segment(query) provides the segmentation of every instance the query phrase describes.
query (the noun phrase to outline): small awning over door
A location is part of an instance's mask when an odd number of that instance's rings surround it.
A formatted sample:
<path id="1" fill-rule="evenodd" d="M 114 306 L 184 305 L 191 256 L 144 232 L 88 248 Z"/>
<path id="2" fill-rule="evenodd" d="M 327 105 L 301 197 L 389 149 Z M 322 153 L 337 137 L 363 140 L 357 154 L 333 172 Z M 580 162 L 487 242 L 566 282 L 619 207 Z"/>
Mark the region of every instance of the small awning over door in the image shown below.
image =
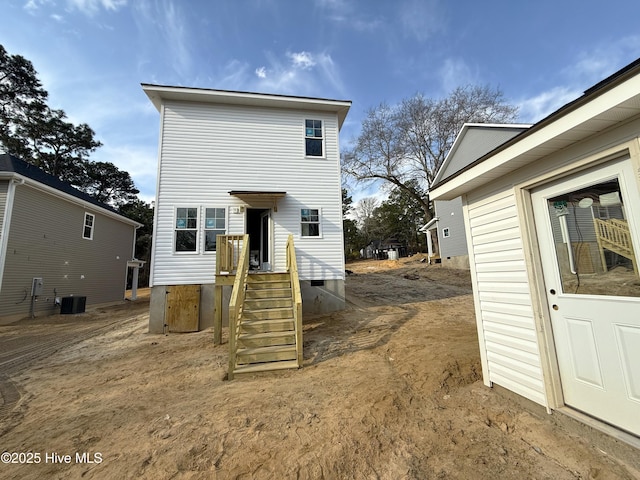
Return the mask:
<path id="1" fill-rule="evenodd" d="M 285 196 L 287 192 L 259 191 L 254 191 L 234 190 L 229 192 L 230 195 L 239 198 L 250 206 L 259 203 L 264 204 L 262 203 L 268 202 L 273 205 L 273 210 L 277 212 L 277 200 Z"/>

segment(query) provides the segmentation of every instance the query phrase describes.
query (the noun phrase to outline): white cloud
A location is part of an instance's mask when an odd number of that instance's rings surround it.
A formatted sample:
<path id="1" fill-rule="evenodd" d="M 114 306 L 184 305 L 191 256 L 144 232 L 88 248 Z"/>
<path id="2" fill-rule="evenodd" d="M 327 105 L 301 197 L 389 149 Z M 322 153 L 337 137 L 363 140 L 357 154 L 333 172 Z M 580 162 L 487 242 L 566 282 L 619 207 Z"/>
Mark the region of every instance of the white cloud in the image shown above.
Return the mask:
<path id="1" fill-rule="evenodd" d="M 293 66 L 299 68 L 305 69 L 309 69 L 316 65 L 316 63 L 312 55 L 309 52 L 304 51 L 296 53 L 288 53 L 287 55 L 292 61 Z"/>
<path id="2" fill-rule="evenodd" d="M 407 0 L 398 7 L 399 20 L 406 35 L 413 37 L 419 41 L 424 42 L 438 33 L 444 31 L 444 16 L 441 10 L 438 0 Z"/>
<path id="3" fill-rule="evenodd" d="M 275 93 L 316 96 L 327 96 L 326 90 L 331 90 L 342 96 L 345 89 L 341 80 L 339 70 L 328 53 L 314 53 L 303 51 L 295 53 L 287 52 L 286 56 L 289 61 L 285 62 L 270 54 L 269 77 L 258 78 L 258 83 L 251 88 L 260 91 L 270 91 Z"/>
<path id="4" fill-rule="evenodd" d="M 520 121 L 527 123 L 534 123 L 544 118 L 566 104 L 572 101 L 581 95 L 582 91 L 560 86 L 551 89 L 538 94 L 533 97 L 519 100 L 515 102 L 519 109 Z"/>
<path id="5" fill-rule="evenodd" d="M 67 0 L 67 4 L 69 8 L 78 10 L 87 15 L 92 16 L 102 9 L 109 11 L 116 11 L 127 4 L 127 0 Z"/>
<path id="6" fill-rule="evenodd" d="M 134 18 L 140 31 L 140 36 L 143 40 L 145 49 L 139 52 L 139 56 L 154 57 L 159 51 L 163 52 L 161 63 L 170 66 L 181 79 L 190 78 L 190 74 L 193 70 L 194 61 L 191 53 L 197 49 L 191 47 L 190 36 L 190 30 L 182 7 L 184 4 L 166 0 L 153 1 L 139 0 L 133 6 Z"/>
<path id="7" fill-rule="evenodd" d="M 40 8 L 49 5 L 56 5 L 52 0 L 28 0 L 25 4 L 23 8 L 28 12 L 32 14 L 36 13 Z"/>
<path id="8" fill-rule="evenodd" d="M 469 66 L 461 59 L 448 58 L 440 68 L 439 73 L 444 90 L 448 92 L 453 90 L 457 87 L 476 83 L 477 79 L 477 75 L 474 74 Z"/>
<path id="9" fill-rule="evenodd" d="M 140 191 L 139 197 L 144 201 L 149 202 L 155 199 L 155 195 L 157 172 L 157 152 L 155 148 L 148 148 L 142 147 L 137 144 L 118 143 L 116 144 L 105 141 L 103 146 L 98 149 L 92 156 L 92 160 L 97 161 L 110 162 L 114 164 L 120 169 L 128 172 L 133 180 L 136 186 Z"/>
<path id="10" fill-rule="evenodd" d="M 260 78 L 266 78 L 267 74 L 266 68 L 263 66 L 261 67 L 260 67 L 255 70 L 255 74 Z"/>

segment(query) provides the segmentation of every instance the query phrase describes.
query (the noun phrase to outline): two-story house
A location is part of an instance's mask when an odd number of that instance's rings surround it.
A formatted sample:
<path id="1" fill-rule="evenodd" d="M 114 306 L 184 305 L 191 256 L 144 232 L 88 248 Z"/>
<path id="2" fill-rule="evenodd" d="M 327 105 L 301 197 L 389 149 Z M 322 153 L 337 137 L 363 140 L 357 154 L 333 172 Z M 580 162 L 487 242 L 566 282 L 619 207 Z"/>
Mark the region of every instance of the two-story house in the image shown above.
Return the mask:
<path id="1" fill-rule="evenodd" d="M 139 268 L 140 262 L 134 259 L 136 229 L 142 225 L 120 215 L 113 209 L 67 183 L 14 156 L 3 154 L 0 158 L 0 323 L 6 323 L 25 317 L 60 313 L 75 313 L 89 306 L 124 301 L 128 268 Z"/>
<path id="2" fill-rule="evenodd" d="M 326 312 L 344 308 L 344 265 L 339 151 L 339 133 L 351 105 L 350 101 L 145 84 L 141 87 L 160 113 L 160 132 L 153 250 L 151 260 L 151 304 L 149 328 L 151 332 L 200 330 L 214 325 L 214 314 L 228 303 L 216 305 L 216 282 L 220 287 L 224 274 L 236 266 L 222 268 L 217 238 L 233 241 L 234 236 L 249 235 L 248 269 L 252 272 L 284 272 L 287 268 L 287 240 L 293 236 L 304 312 Z M 192 317 L 191 326 L 178 325 L 172 310 L 179 309 Z"/>

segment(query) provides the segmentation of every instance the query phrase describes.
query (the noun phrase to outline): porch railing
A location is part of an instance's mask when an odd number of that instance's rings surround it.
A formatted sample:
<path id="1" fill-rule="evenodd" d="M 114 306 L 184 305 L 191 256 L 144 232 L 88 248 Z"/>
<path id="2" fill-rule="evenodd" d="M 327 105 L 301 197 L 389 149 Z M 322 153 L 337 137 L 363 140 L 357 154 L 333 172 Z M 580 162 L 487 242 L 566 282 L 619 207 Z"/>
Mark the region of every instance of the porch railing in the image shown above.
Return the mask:
<path id="1" fill-rule="evenodd" d="M 638 268 L 635 256 L 630 232 L 628 224 L 625 220 L 613 219 L 605 220 L 594 218 L 594 223 L 597 235 L 597 240 L 599 245 L 602 263 L 605 270 L 607 270 L 606 261 L 603 251 L 604 248 L 627 258 L 631 260 L 636 274 L 638 274 Z"/>
<path id="2" fill-rule="evenodd" d="M 248 244 L 248 235 L 218 235 L 216 239 L 216 274 L 234 273 L 237 268 L 244 245 Z"/>
<path id="3" fill-rule="evenodd" d="M 302 367 L 303 361 L 303 346 L 302 323 L 302 299 L 298 271 L 293 235 L 289 235 L 286 246 L 286 268 L 290 275 L 293 301 L 293 314 L 295 323 L 296 339 L 296 349 L 298 368 Z"/>
<path id="4" fill-rule="evenodd" d="M 242 313 L 245 297 L 249 265 L 249 235 L 242 235 L 240 239 L 242 243 L 242 247 L 238 255 L 238 259 L 235 270 L 235 277 L 231 297 L 229 304 L 229 367 L 228 372 L 229 380 L 233 379 L 233 373 L 236 368 L 236 358 L 238 338 L 240 333 L 240 326 L 242 319 Z M 232 265 L 231 263 L 226 265 Z"/>

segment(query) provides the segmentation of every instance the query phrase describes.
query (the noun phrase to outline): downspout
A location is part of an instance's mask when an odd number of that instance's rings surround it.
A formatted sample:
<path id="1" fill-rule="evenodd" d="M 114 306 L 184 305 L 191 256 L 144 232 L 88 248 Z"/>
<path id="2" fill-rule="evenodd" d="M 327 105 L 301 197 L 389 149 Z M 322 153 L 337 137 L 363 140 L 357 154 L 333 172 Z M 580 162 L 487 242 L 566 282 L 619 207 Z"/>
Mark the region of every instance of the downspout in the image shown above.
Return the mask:
<path id="1" fill-rule="evenodd" d="M 7 195 L 2 224 L 0 227 L 0 293 L 2 290 L 4 270 L 5 266 L 11 220 L 11 216 L 15 195 L 15 191 L 16 185 L 23 185 L 25 182 L 24 178 L 12 178 L 8 183 Z"/>

